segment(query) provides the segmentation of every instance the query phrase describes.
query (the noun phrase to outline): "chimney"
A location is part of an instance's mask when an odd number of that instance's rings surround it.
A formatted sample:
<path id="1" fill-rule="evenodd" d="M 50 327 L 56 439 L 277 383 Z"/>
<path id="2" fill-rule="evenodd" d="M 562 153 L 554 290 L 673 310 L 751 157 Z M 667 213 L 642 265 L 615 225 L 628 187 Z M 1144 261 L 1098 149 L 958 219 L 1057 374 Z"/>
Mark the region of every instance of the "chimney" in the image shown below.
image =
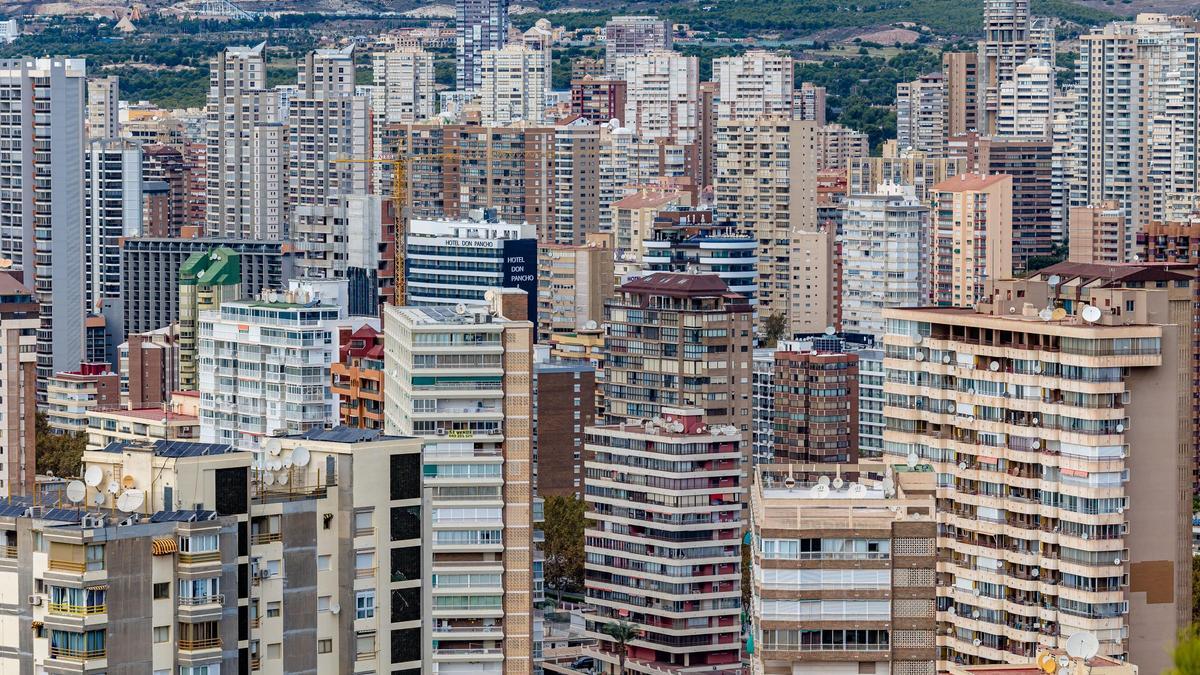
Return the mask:
<path id="1" fill-rule="evenodd" d="M 530 320 L 528 309 L 528 293 L 522 289 L 514 288 L 505 288 L 500 290 L 500 315 L 505 318 L 511 321 L 525 321 Z"/>

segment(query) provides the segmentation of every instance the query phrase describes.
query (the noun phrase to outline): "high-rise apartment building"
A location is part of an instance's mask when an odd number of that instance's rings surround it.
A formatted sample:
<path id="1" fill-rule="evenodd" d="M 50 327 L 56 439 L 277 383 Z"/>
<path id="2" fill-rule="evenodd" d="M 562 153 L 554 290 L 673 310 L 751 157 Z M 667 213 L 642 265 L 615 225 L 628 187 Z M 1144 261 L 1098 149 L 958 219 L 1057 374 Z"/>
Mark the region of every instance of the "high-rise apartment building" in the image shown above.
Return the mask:
<path id="1" fill-rule="evenodd" d="M 1052 256 L 1056 245 L 1064 243 L 1065 225 L 1058 220 L 1057 209 L 1061 204 L 1054 171 L 1054 142 L 1048 139 L 992 137 L 979 139 L 978 166 L 969 170 L 988 175 L 1005 174 L 1011 176 L 1012 254 L 1014 270 L 1027 270 L 1030 259 L 1036 256 Z"/>
<path id="2" fill-rule="evenodd" d="M 787 317 L 789 333 L 820 332 L 833 323 L 833 296 L 829 279 L 832 267 L 833 233 L 819 229 L 816 214 L 816 122 L 784 119 L 722 122 L 718 126 L 717 172 L 714 187 L 714 206 L 721 214 L 755 236 L 759 243 L 758 262 L 759 321 L 773 315 Z"/>
<path id="3" fill-rule="evenodd" d="M 485 51 L 502 48 L 507 43 L 509 27 L 509 0 L 455 0 L 456 58 L 456 81 L 458 90 L 477 90 L 482 84 L 482 56 Z"/>
<path id="4" fill-rule="evenodd" d="M 977 131 L 985 136 L 996 133 L 1000 86 L 1014 79 L 1016 69 L 1031 58 L 1038 57 L 1054 62 L 1054 31 L 1047 23 L 1031 19 L 1028 0 L 986 0 L 983 9 L 985 38 L 978 43 L 976 66 Z"/>
<path id="5" fill-rule="evenodd" d="M 928 465 L 884 469 L 881 465 L 843 464 L 834 466 L 789 467 L 780 465 L 759 467 L 751 493 L 751 515 L 753 575 L 751 617 L 754 645 L 752 672 L 763 675 L 813 675 L 835 673 L 900 673 L 930 675 L 936 672 L 936 602 L 936 476 Z"/>
<path id="6" fill-rule="evenodd" d="M 600 181 L 601 127 L 582 116 L 574 114 L 569 118 L 561 121 L 555 126 L 554 149 L 554 224 L 553 241 L 560 244 L 583 245 L 590 235 L 600 231 Z"/>
<path id="7" fill-rule="evenodd" d="M 931 191 L 931 233 L 929 258 L 932 302 L 941 306 L 970 307 L 983 298 L 986 281 L 1012 278 L 1013 255 L 1012 177 L 1004 174 L 985 175 L 965 173 L 934 185 Z"/>
<path id="8" fill-rule="evenodd" d="M 846 332 L 880 335 L 884 331 L 883 309 L 887 307 L 920 306 L 927 304 L 930 296 L 929 246 L 930 242 L 929 209 L 917 200 L 913 188 L 897 185 L 884 185 L 874 194 L 850 194 L 847 200 L 843 219 L 841 320 Z"/>
<path id="9" fill-rule="evenodd" d="M 1114 22 L 1080 37 L 1080 54 L 1076 65 L 1075 108 L 1072 130 L 1074 174 L 1071 180 L 1070 207 L 1116 201 L 1127 213 L 1131 232 L 1140 232 L 1153 220 L 1162 220 L 1164 201 L 1172 194 L 1197 192 L 1197 176 L 1195 168 L 1197 109 L 1197 52 L 1200 36 L 1191 22 L 1154 14 L 1142 14 L 1133 22 Z"/>
<path id="10" fill-rule="evenodd" d="M 547 53 L 541 50 L 532 49 L 521 44 L 513 43 L 500 48 L 484 51 L 481 58 L 480 117 L 483 126 L 505 126 L 516 123 L 540 125 L 546 121 L 546 72 L 551 65 L 546 59 Z"/>
<path id="11" fill-rule="evenodd" d="M 751 50 L 740 55 L 713 59 L 713 79 L 719 84 L 717 114 L 719 120 L 758 119 L 764 117 L 791 117 L 793 108 L 794 60 L 788 52 L 772 52 L 764 50 Z"/>
<path id="12" fill-rule="evenodd" d="M 109 409 L 119 407 L 121 402 L 120 377 L 107 363 L 81 363 L 77 371 L 59 372 L 48 378 L 45 410 L 48 427 L 55 433 L 64 434 L 86 433 L 89 411 L 96 409 Z"/>
<path id="13" fill-rule="evenodd" d="M 708 425 L 731 425 L 742 431 L 748 430 L 750 421 L 752 316 L 750 304 L 714 275 L 655 272 L 622 285 L 605 304 L 605 322 L 609 324 L 603 387 L 606 409 L 606 424 L 657 417 L 665 406 L 700 408 Z"/>
<path id="14" fill-rule="evenodd" d="M 1193 451 L 1191 404 L 1191 308 L 1187 302 L 1171 303 L 1169 289 L 1116 286 L 1080 288 L 1080 295 L 1059 298 L 1069 315 L 1064 321 L 1042 321 L 1037 312 L 1054 299 L 1045 281 L 999 281 L 976 309 L 886 309 L 885 453 L 890 457 L 918 456 L 939 474 L 938 548 L 946 563 L 939 563 L 938 619 L 949 630 L 937 639 L 945 661 L 1025 662 L 1045 646 L 1061 646 L 1067 637 L 1085 631 L 1098 637 L 1101 655 L 1119 655 L 1152 672 L 1165 667 L 1176 630 L 1190 621 L 1190 488 Z"/>
<path id="15" fill-rule="evenodd" d="M 179 390 L 179 363 L 178 332 L 176 326 L 169 326 L 156 331 L 128 336 L 126 342 L 118 346 L 118 367 L 127 403 L 133 410 L 160 406 L 171 401 L 173 393 Z"/>
<path id="16" fill-rule="evenodd" d="M 620 75 L 627 83 L 626 107 L 622 122 L 633 129 L 642 141 L 671 140 L 686 145 L 697 143 L 699 133 L 699 65 L 697 57 L 691 57 L 669 50 L 660 49 L 622 59 Z"/>
<path id="17" fill-rule="evenodd" d="M 1069 212 L 1069 261 L 1079 263 L 1116 264 L 1127 262 L 1126 253 L 1126 241 L 1127 235 L 1125 214 L 1115 202 L 1108 202 L 1099 206 L 1081 207 L 1072 207 Z M 1148 236 L 1155 236 L 1155 224 L 1151 224 Z M 1147 260 L 1154 261 L 1155 257 L 1148 257 Z"/>
<path id="18" fill-rule="evenodd" d="M 847 195 L 876 193 L 883 186 L 889 184 L 909 186 L 913 188 L 915 197 L 923 203 L 928 199 L 929 189 L 935 184 L 966 171 L 968 167 L 964 158 L 958 157 L 934 158 L 921 153 L 907 153 L 897 157 L 869 157 L 853 158 L 849 160 Z"/>
<path id="19" fill-rule="evenodd" d="M 911 149 L 937 157 L 944 155 L 946 135 L 946 93 L 943 74 L 939 71 L 924 75 L 915 81 L 896 84 L 897 130 L 897 145 L 902 150 Z"/>
<path id="20" fill-rule="evenodd" d="M 521 44 L 527 48 L 542 53 L 545 66 L 543 70 L 544 78 L 544 92 L 549 93 L 553 88 L 553 78 L 552 65 L 554 61 L 552 48 L 557 35 L 561 34 L 561 28 L 556 32 L 551 21 L 545 17 L 535 21 L 534 25 L 522 34 Z"/>
<path id="21" fill-rule="evenodd" d="M 460 315 L 451 308 L 384 306 L 384 408 L 386 433 L 419 436 L 424 442 L 422 471 L 430 529 L 425 538 L 432 560 L 431 606 L 424 614 L 430 622 L 431 648 L 426 659 L 437 669 L 489 672 L 533 672 L 533 595 L 532 468 L 533 458 L 533 325 L 520 318 L 527 302 L 516 291 L 497 298 L 500 307 L 474 308 Z"/>
<path id="22" fill-rule="evenodd" d="M 121 134 L 119 123 L 119 76 L 112 75 L 87 78 L 87 135 L 90 140 L 119 138 Z"/>
<path id="23" fill-rule="evenodd" d="M 530 223 L 540 241 L 553 241 L 555 210 L 554 206 L 555 128 L 517 125 L 503 127 L 439 124 L 435 125 L 404 125 L 394 128 L 388 151 L 410 157 L 407 169 L 408 195 L 412 219 L 466 219 L 472 210 L 494 210 L 498 219 L 511 223 Z M 426 159 L 419 155 L 439 155 Z"/>
<path id="24" fill-rule="evenodd" d="M 374 89 L 372 103 L 376 126 L 381 127 L 386 124 L 418 122 L 434 116 L 436 105 L 434 93 L 434 66 L 432 53 L 416 47 L 400 47 L 394 50 L 372 54 L 372 65 Z"/>
<path id="25" fill-rule="evenodd" d="M 176 147 L 159 144 L 142 145 L 142 178 L 143 184 L 158 182 L 166 184 L 167 196 L 165 232 L 158 236 L 179 237 L 190 224 L 188 210 L 188 182 L 191 171 L 182 152 Z"/>
<path id="26" fill-rule="evenodd" d="M 702 274 L 714 274 L 727 284 L 731 291 L 742 296 L 753 306 L 757 305 L 758 290 L 757 283 L 757 241 L 732 223 L 711 223 L 704 218 L 712 212 L 701 210 L 662 211 L 653 222 L 650 238 L 642 241 L 642 248 L 637 259 L 631 262 L 627 253 L 619 272 L 694 272 Z"/>
<path id="27" fill-rule="evenodd" d="M 544 344 L 554 333 L 571 333 L 602 321 L 604 300 L 612 295 L 614 287 L 614 268 L 613 249 L 597 241 L 582 246 L 550 244 L 540 244 L 538 249 L 537 294 L 537 315 L 538 341 Z"/>
<path id="28" fill-rule="evenodd" d="M 614 79 L 600 79 L 587 76 L 571 81 L 571 112 L 597 124 L 604 124 L 613 119 L 624 118 L 627 93 L 627 84 L 624 80 Z"/>
<path id="29" fill-rule="evenodd" d="M 365 324 L 353 330 L 346 326 L 340 329 L 338 361 L 332 364 L 331 369 L 333 394 L 338 398 L 340 421 L 347 426 L 365 429 L 383 429 L 383 334 L 373 326 Z"/>
<path id="30" fill-rule="evenodd" d="M 802 82 L 800 88 L 794 91 L 792 117 L 798 120 L 813 121 L 820 125 L 827 124 L 826 113 L 827 87 L 817 86 L 810 82 Z"/>
<path id="31" fill-rule="evenodd" d="M 773 450 L 771 457 L 772 462 L 805 464 L 857 462 L 859 449 L 858 428 L 858 357 L 844 351 L 841 339 L 831 337 L 814 339 L 807 350 L 797 343 L 785 342 L 778 345 L 774 355 Z"/>
<path id="32" fill-rule="evenodd" d="M 194 253 L 184 262 L 179 271 L 178 300 L 179 304 L 178 323 L 178 356 L 179 388 L 188 391 L 198 390 L 200 376 L 198 370 L 199 346 L 199 329 L 202 312 L 218 310 L 223 303 L 241 299 L 243 291 L 241 283 L 241 261 L 238 253 L 227 247 L 217 247 L 208 251 Z M 246 288 L 247 295 L 255 293 L 252 289 Z"/>
<path id="33" fill-rule="evenodd" d="M 942 58 L 942 66 L 943 80 L 946 91 L 946 137 L 958 136 L 978 130 L 978 55 L 974 52 L 944 52 Z"/>
<path id="34" fill-rule="evenodd" d="M 336 400 L 331 391 L 330 366 L 338 357 L 340 326 L 363 324 L 362 319 L 348 324 L 344 307 L 325 304 L 302 284 L 294 282 L 288 291 L 265 291 L 257 297 L 222 303 L 218 310 L 201 313 L 199 324 L 199 374 L 201 441 L 225 443 L 262 454 L 264 441 L 276 432 L 299 433 L 333 423 L 338 419 L 335 410 Z"/>
<path id="35" fill-rule="evenodd" d="M 229 47 L 216 55 L 210 67 L 210 83 L 207 106 L 205 170 L 206 176 L 206 232 L 207 236 L 263 239 L 284 237 L 284 230 L 268 231 L 267 223 L 254 220 L 263 213 L 253 208 L 256 175 L 265 171 L 271 157 L 263 153 L 268 147 L 260 137 L 271 132 L 259 129 L 264 125 L 278 124 L 280 117 L 278 93 L 266 89 L 265 42 L 253 47 Z"/>
<path id="36" fill-rule="evenodd" d="M 366 163 L 337 162 L 336 159 L 365 159 L 370 157 L 368 98 L 355 94 L 355 68 L 352 46 L 342 49 L 320 49 L 309 53 L 298 68 L 298 91 L 291 99 L 288 112 L 289 154 L 289 198 L 293 211 L 293 236 L 298 252 L 296 264 L 298 274 L 312 278 L 346 278 L 350 239 L 360 235 L 351 230 L 344 197 L 367 194 L 369 172 Z"/>
<path id="37" fill-rule="evenodd" d="M 586 616 L 585 631 L 598 642 L 583 652 L 599 661 L 601 671 L 613 675 L 624 673 L 701 672 L 728 675 L 741 670 L 740 649 L 742 503 L 745 490 L 740 464 L 746 451 L 743 433 L 715 421 L 698 408 L 666 406 L 652 419 L 631 418 L 630 423 L 587 428 L 586 436 L 585 487 L 591 520 L 585 538 L 587 603 L 595 612 Z M 606 627 L 627 622 L 639 631 L 625 646 L 623 655 Z"/>
<path id="38" fill-rule="evenodd" d="M 1046 139 L 1050 137 L 1053 114 L 1053 102 L 1055 86 L 1055 68 L 1049 61 L 1035 57 L 1018 66 L 1014 71 L 1012 79 L 1001 83 L 998 90 L 995 136 L 1010 139 Z"/>
<path id="39" fill-rule="evenodd" d="M 620 60 L 632 56 L 639 56 L 653 50 L 671 50 L 672 34 L 670 23 L 655 16 L 615 16 L 607 22 L 604 28 L 605 55 L 604 63 L 607 76 L 620 75 Z"/>
<path id="40" fill-rule="evenodd" d="M 143 214 L 143 155 L 140 145 L 121 139 L 95 140 L 90 144 L 85 172 L 86 188 L 85 244 L 86 276 L 86 307 L 93 312 L 98 311 L 103 299 L 119 298 L 121 294 L 120 257 L 120 240 L 124 237 L 142 236 Z"/>
<path id="41" fill-rule="evenodd" d="M 0 463 L 0 495 L 33 494 L 36 474 L 35 451 L 36 385 L 36 333 L 39 326 L 39 313 L 34 292 L 22 285 L 13 274 L 0 274 L 0 345 L 4 346 L 0 354 L 0 394 L 3 398 L 5 414 L 0 420 L 0 448 L 4 449 Z"/>
<path id="42" fill-rule="evenodd" d="M 868 157 L 870 153 L 870 144 L 868 134 L 835 123 L 823 125 L 817 128 L 816 145 L 818 154 L 817 159 L 817 167 L 819 171 L 836 170 L 843 171 L 847 169 L 852 159 Z"/>
<path id="43" fill-rule="evenodd" d="M 536 361 L 534 370 L 535 436 L 534 454 L 536 494 L 540 497 L 555 495 L 582 498 L 584 489 L 583 454 L 586 429 L 594 424 L 596 413 L 596 369 L 589 364 L 573 361 L 547 360 Z"/>
<path id="44" fill-rule="evenodd" d="M 44 381 L 56 372 L 76 370 L 85 357 L 85 166 L 85 125 L 86 65 L 82 59 L 41 58 L 0 61 L 0 93 L 11 102 L 5 124 L 10 146 L 0 162 L 0 173 L 26 178 L 0 187 L 0 200 L 7 215 L 0 227 L 0 256 L 12 261 L 11 269 L 21 271 L 24 284 L 36 292 L 41 321 L 37 334 L 37 369 L 39 402 L 44 402 Z M 46 115 L 52 123 L 32 123 Z"/>
<path id="45" fill-rule="evenodd" d="M 294 277 L 293 254 L 290 246 L 278 241 L 261 241 L 238 239 L 219 239 L 151 238 L 143 237 L 122 240 L 121 275 L 125 326 L 124 331 L 127 335 L 154 331 L 179 320 L 179 290 L 181 268 L 193 254 L 206 252 L 218 247 L 226 247 L 236 252 L 241 260 L 241 280 L 249 294 L 265 288 L 282 288 Z"/>

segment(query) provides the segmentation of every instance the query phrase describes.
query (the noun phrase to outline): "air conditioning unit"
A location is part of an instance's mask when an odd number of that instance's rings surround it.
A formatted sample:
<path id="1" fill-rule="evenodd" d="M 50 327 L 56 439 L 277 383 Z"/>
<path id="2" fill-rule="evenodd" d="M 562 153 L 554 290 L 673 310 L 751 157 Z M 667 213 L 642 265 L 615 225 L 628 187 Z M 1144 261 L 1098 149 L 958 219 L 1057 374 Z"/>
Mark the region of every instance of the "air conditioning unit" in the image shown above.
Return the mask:
<path id="1" fill-rule="evenodd" d="M 269 579 L 272 575 L 270 568 L 263 568 L 259 570 L 258 577 L 261 579 Z"/>
<path id="2" fill-rule="evenodd" d="M 32 594 L 28 596 L 28 604 L 32 606 L 41 606 L 43 602 L 43 598 L 42 595 L 36 594 Z"/>
<path id="3" fill-rule="evenodd" d="M 447 431 L 444 427 L 440 427 L 436 429 L 436 435 L 441 436 L 445 436 L 447 435 Z"/>

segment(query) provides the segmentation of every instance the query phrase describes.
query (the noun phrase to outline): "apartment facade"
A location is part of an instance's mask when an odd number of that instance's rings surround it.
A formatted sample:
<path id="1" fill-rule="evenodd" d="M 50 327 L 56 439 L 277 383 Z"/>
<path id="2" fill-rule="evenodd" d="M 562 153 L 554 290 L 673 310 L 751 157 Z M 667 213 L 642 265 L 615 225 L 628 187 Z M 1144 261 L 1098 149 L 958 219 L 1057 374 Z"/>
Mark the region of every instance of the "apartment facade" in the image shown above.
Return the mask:
<path id="1" fill-rule="evenodd" d="M 794 103 L 794 60 L 787 52 L 772 52 L 764 50 L 751 50 L 738 56 L 717 58 L 713 60 L 713 77 L 719 86 L 718 93 L 717 120 L 756 119 L 766 117 L 791 117 Z"/>
<path id="2" fill-rule="evenodd" d="M 4 414 L 0 419 L 0 446 L 3 450 L 3 459 L 0 463 L 0 495 L 7 496 L 29 493 L 33 488 L 36 474 L 35 437 L 35 422 L 37 410 L 37 397 L 29 394 L 36 388 L 36 335 L 40 320 L 34 292 L 19 283 L 13 274 L 1 274 L 0 280 L 0 391 Z"/>
<path id="3" fill-rule="evenodd" d="M 807 345 L 812 349 L 803 349 L 799 343 L 785 342 L 778 345 L 773 357 L 772 461 L 778 463 L 818 464 L 825 463 L 853 463 L 859 460 L 859 411 L 858 356 L 842 351 L 842 340 L 835 338 L 817 338 Z"/>
<path id="4" fill-rule="evenodd" d="M 193 253 L 182 265 L 179 272 L 178 364 L 179 378 L 179 387 L 184 390 L 193 391 L 198 388 L 199 380 L 198 364 L 199 326 L 202 312 L 216 310 L 225 302 L 242 299 L 240 254 L 227 247 L 217 247 L 209 251 Z"/>
<path id="5" fill-rule="evenodd" d="M 1011 278 L 1013 270 L 1013 254 L 1012 177 L 1007 175 L 985 175 L 965 173 L 932 186 L 931 204 L 932 230 L 930 258 L 932 302 L 942 306 L 970 307 L 983 297 L 987 280 Z"/>
<path id="6" fill-rule="evenodd" d="M 533 324 L 519 318 L 527 303 L 520 292 L 502 294 L 496 306 L 459 314 L 447 307 L 384 307 L 384 394 L 385 432 L 417 436 L 423 440 L 423 482 L 431 528 L 427 538 L 432 567 L 431 604 L 423 614 L 428 623 L 429 661 L 437 672 L 531 672 L 533 667 L 533 534 L 532 530 L 533 462 Z"/>
<path id="7" fill-rule="evenodd" d="M 615 284 L 612 248 L 594 243 L 581 246 L 542 244 L 538 250 L 538 268 L 537 311 L 538 341 L 544 344 L 554 333 L 569 333 L 599 323 L 603 318 L 603 305 L 605 298 L 611 297 Z"/>
<path id="8" fill-rule="evenodd" d="M 1066 320 L 1042 321 L 1037 313 L 1051 298 L 1046 282 L 1001 281 L 990 285 L 990 297 L 972 309 L 885 309 L 885 457 L 920 457 L 938 474 L 938 622 L 946 631 L 937 638 L 940 663 L 1026 663 L 1044 647 L 1060 647 L 1068 636 L 1085 631 L 1099 638 L 1101 655 L 1122 657 L 1154 673 L 1165 666 L 1176 630 L 1190 621 L 1190 548 L 1187 538 L 1192 455 L 1191 378 L 1187 372 L 1193 353 L 1186 325 L 1172 310 L 1166 291 L 1140 288 L 1098 288 L 1069 304 Z M 1100 315 L 1081 319 L 1084 301 Z"/>
<path id="9" fill-rule="evenodd" d="M 897 145 L 902 150 L 910 149 L 936 157 L 944 155 L 946 135 L 945 131 L 946 115 L 945 87 L 941 71 L 927 74 L 912 82 L 898 83 L 896 87 L 897 129 Z"/>
<path id="10" fill-rule="evenodd" d="M 341 328 L 339 342 L 339 360 L 331 365 L 332 386 L 333 394 L 338 398 L 340 422 L 349 427 L 367 429 L 382 429 L 383 423 L 383 333 L 370 325 L 363 325 L 357 329 Z"/>
<path id="11" fill-rule="evenodd" d="M 1069 211 L 1069 251 L 1068 258 L 1069 262 L 1118 264 L 1126 261 L 1127 228 L 1125 215 L 1116 202 L 1107 202 L 1098 206 L 1072 207 Z M 1149 228 L 1153 237 L 1154 224 Z"/>
<path id="12" fill-rule="evenodd" d="M 626 105 L 622 122 L 636 131 L 639 138 L 645 141 L 671 140 L 688 146 L 699 140 L 699 65 L 697 57 L 685 56 L 677 52 L 660 49 L 622 59 L 620 76 L 627 82 Z"/>
<path id="13" fill-rule="evenodd" d="M 418 122 L 434 116 L 436 101 L 434 94 L 434 67 L 432 53 L 418 47 L 399 47 L 391 51 L 375 53 L 372 57 L 372 69 L 374 86 L 372 104 L 377 129 L 386 124 Z"/>
<path id="14" fill-rule="evenodd" d="M 134 237 L 143 235 L 144 196 L 143 187 L 143 152 L 138 144 L 119 139 L 95 140 L 89 145 L 85 175 L 86 184 L 85 217 L 86 306 L 89 311 L 96 311 L 105 299 L 119 298 L 121 291 L 120 266 L 120 240 L 124 237 Z"/>
<path id="15" fill-rule="evenodd" d="M 455 0 L 456 57 L 456 77 L 457 89 L 461 91 L 475 91 L 482 85 L 482 54 L 488 50 L 501 48 L 507 43 L 510 24 L 509 17 L 509 0 Z"/>
<path id="16" fill-rule="evenodd" d="M 639 634 L 625 645 L 624 671 L 652 675 L 666 671 L 728 674 L 740 671 L 741 556 L 741 513 L 744 490 L 740 463 L 746 450 L 741 430 L 716 423 L 699 408 L 663 408 L 659 419 L 634 420 L 629 424 L 589 427 L 586 433 L 585 488 L 592 519 L 585 534 L 585 569 L 587 604 L 595 611 L 586 617 L 585 632 L 598 641 L 583 652 L 595 658 L 603 672 L 617 675 L 621 661 L 606 626 L 626 622 L 639 629 Z"/>
<path id="17" fill-rule="evenodd" d="M 540 125 L 546 122 L 546 71 L 552 66 L 548 59 L 548 52 L 513 43 L 500 48 L 483 51 L 481 64 L 480 113 L 481 124 L 489 126 L 504 126 L 515 123 Z"/>
<path id="18" fill-rule="evenodd" d="M 615 16 L 606 23 L 603 30 L 605 47 L 604 64 L 607 75 L 616 75 L 622 58 L 641 55 L 652 50 L 670 50 L 672 43 L 672 30 L 668 22 L 655 16 Z"/>

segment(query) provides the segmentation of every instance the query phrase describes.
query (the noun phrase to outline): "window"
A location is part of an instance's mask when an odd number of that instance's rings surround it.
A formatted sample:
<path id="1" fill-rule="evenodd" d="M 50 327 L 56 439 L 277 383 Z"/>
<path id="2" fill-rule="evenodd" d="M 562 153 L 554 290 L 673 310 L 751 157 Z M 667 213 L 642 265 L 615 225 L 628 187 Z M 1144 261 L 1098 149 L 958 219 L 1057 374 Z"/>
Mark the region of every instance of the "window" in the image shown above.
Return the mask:
<path id="1" fill-rule="evenodd" d="M 219 664 L 209 664 L 211 665 L 197 666 L 180 666 L 179 675 L 219 675 Z"/>
<path id="2" fill-rule="evenodd" d="M 153 628 L 153 643 L 164 643 L 170 641 L 170 626 L 157 626 Z"/>
<path id="3" fill-rule="evenodd" d="M 266 653 L 268 659 L 276 660 L 281 658 L 281 643 L 272 643 L 268 644 Z"/>
<path id="4" fill-rule="evenodd" d="M 332 653 L 332 639 L 320 639 L 317 643 L 317 653 L 321 654 Z"/>
<path id="5" fill-rule="evenodd" d="M 331 600 L 331 596 L 319 596 L 317 602 L 317 608 L 318 612 L 328 612 L 330 609 Z"/>
<path id="6" fill-rule="evenodd" d="M 181 537 L 179 543 L 179 551 L 182 553 L 195 553 L 212 552 L 218 550 L 218 538 L 217 534 L 198 534 L 187 537 Z"/>
<path id="7" fill-rule="evenodd" d="M 356 619 L 367 619 L 375 617 L 375 590 L 365 590 L 363 591 L 358 591 L 356 595 Z"/>
<path id="8" fill-rule="evenodd" d="M 356 655 L 374 655 L 376 650 L 375 636 L 373 632 L 369 634 L 364 634 L 356 636 Z"/>
<path id="9" fill-rule="evenodd" d="M 355 566 L 356 572 L 368 572 L 374 568 L 374 561 L 375 559 L 374 550 L 356 551 L 355 558 Z"/>
<path id="10" fill-rule="evenodd" d="M 355 512 L 354 517 L 355 518 L 354 527 L 356 533 L 368 533 L 373 530 L 373 510 L 363 510 Z"/>
<path id="11" fill-rule="evenodd" d="M 153 599 L 166 599 L 170 598 L 170 582 L 162 582 L 160 583 L 154 583 L 152 591 L 153 595 Z"/>
<path id="12" fill-rule="evenodd" d="M 276 601 L 277 602 L 267 602 L 266 616 L 269 618 L 274 617 L 279 617 L 281 610 L 281 603 Z"/>
<path id="13" fill-rule="evenodd" d="M 317 558 L 317 567 L 319 571 L 327 571 L 331 569 L 331 562 L 332 558 L 331 555 L 325 554 L 327 555 L 319 555 Z"/>
<path id="14" fill-rule="evenodd" d="M 93 544 L 86 547 L 86 567 L 87 571 L 98 571 L 104 569 L 104 549 L 103 545 Z"/>

